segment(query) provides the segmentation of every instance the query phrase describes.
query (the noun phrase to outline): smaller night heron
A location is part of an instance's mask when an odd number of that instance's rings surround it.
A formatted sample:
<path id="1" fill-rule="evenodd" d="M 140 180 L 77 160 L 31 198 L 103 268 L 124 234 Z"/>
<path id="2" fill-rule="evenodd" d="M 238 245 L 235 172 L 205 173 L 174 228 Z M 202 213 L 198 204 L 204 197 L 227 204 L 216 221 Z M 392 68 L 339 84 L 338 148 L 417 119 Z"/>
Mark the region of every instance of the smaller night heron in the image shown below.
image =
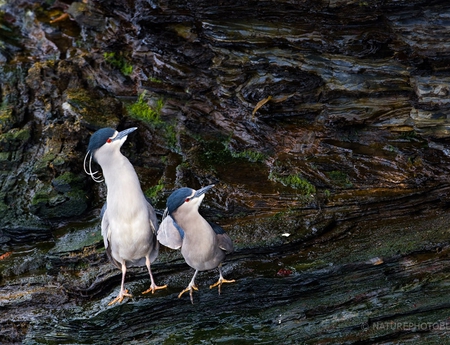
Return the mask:
<path id="1" fill-rule="evenodd" d="M 235 282 L 235 280 L 227 280 L 223 278 L 221 266 L 226 254 L 233 251 L 233 244 L 231 239 L 220 226 L 209 222 L 200 215 L 198 211 L 200 205 L 207 191 L 215 185 L 210 185 L 197 190 L 185 187 L 179 189 L 173 192 L 169 197 L 166 204 L 167 207 L 164 213 L 163 220 L 159 228 L 157 238 L 160 243 L 170 248 L 175 249 L 181 248 L 181 252 L 187 264 L 196 270 L 189 284 L 178 296 L 180 298 L 184 293 L 189 291 L 190 295 L 191 303 L 193 303 L 193 290 L 198 290 L 195 281 L 196 276 L 198 272 L 213 269 L 218 267 L 219 271 L 219 280 L 214 284 L 210 286 L 211 289 L 217 286 L 220 295 L 222 284 Z"/>
<path id="2" fill-rule="evenodd" d="M 155 212 L 143 193 L 135 170 L 130 162 L 119 150 L 129 134 L 138 128 L 134 127 L 119 132 L 111 128 L 103 128 L 97 131 L 91 136 L 84 162 L 84 168 L 86 173 L 91 176 L 94 181 L 103 182 L 97 171 L 92 172 L 92 158 L 101 166 L 107 189 L 107 200 L 101 211 L 101 229 L 108 258 L 122 271 L 121 289 L 119 294 L 109 305 L 122 302 L 123 298 L 132 296 L 124 287 L 127 266 L 139 266 L 146 265 L 150 276 L 151 283 L 150 288 L 142 293 L 154 292 L 158 289 L 166 288 L 167 286 L 157 286 L 154 281 L 150 265 L 158 256 L 159 244 L 156 238 L 158 223 Z"/>

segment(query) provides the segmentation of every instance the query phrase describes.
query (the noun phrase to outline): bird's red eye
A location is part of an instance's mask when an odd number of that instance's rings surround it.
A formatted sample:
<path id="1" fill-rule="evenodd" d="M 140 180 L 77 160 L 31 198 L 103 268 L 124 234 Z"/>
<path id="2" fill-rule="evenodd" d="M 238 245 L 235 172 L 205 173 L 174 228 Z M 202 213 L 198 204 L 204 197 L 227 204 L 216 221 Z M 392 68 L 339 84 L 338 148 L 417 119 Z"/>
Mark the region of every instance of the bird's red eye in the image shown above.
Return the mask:
<path id="1" fill-rule="evenodd" d="M 189 202 L 190 200 L 190 198 L 186 198 L 185 201 L 185 202 Z"/>
<path id="2" fill-rule="evenodd" d="M 109 137 L 106 142 L 109 143 L 113 142 L 112 141 L 111 137 L 110 139 Z"/>

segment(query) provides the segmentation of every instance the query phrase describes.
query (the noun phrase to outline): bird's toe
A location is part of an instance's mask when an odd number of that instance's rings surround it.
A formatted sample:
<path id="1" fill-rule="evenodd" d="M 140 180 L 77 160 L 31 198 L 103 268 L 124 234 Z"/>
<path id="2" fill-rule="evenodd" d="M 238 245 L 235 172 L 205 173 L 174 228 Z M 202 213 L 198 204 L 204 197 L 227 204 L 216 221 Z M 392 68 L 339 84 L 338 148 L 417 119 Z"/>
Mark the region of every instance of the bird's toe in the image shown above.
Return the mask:
<path id="1" fill-rule="evenodd" d="M 123 301 L 124 297 L 132 297 L 132 294 L 130 294 L 129 295 L 128 290 L 123 290 L 125 291 L 121 291 L 117 297 L 108 304 L 108 306 L 110 306 L 116 303 L 121 303 Z"/>
<path id="2" fill-rule="evenodd" d="M 150 292 L 153 294 L 154 294 L 156 290 L 164 289 L 167 288 L 167 285 L 162 286 L 152 285 L 151 285 L 149 289 L 145 290 L 142 294 L 146 294 Z"/>
<path id="3" fill-rule="evenodd" d="M 189 292 L 190 296 L 191 303 L 194 304 L 193 299 L 193 290 L 198 291 L 198 287 L 194 284 L 193 285 L 189 285 L 189 286 L 179 293 L 178 298 L 182 298 L 181 297 L 185 292 Z"/>
<path id="4" fill-rule="evenodd" d="M 214 287 L 218 287 L 218 291 L 220 295 L 221 292 L 221 288 L 222 284 L 227 283 L 233 283 L 235 282 L 234 278 L 233 280 L 229 280 L 222 278 L 220 278 L 217 282 L 211 285 L 210 284 L 210 289 L 213 289 Z"/>

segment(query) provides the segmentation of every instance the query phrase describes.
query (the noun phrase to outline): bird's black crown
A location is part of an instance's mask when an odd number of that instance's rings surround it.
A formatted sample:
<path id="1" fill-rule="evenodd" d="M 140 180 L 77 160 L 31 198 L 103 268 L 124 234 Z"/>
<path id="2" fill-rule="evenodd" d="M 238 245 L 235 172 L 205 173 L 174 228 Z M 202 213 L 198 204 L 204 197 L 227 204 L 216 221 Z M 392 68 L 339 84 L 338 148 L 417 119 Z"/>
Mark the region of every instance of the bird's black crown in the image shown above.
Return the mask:
<path id="1" fill-rule="evenodd" d="M 178 189 L 171 194 L 167 200 L 166 205 L 170 214 L 173 212 L 184 203 L 186 199 L 192 195 L 193 190 L 187 187 L 183 187 Z"/>
<path id="2" fill-rule="evenodd" d="M 93 155 L 94 152 L 106 143 L 107 139 L 113 136 L 115 132 L 115 130 L 111 128 L 103 128 L 98 130 L 91 136 L 88 147 L 88 152 L 89 152 Z"/>

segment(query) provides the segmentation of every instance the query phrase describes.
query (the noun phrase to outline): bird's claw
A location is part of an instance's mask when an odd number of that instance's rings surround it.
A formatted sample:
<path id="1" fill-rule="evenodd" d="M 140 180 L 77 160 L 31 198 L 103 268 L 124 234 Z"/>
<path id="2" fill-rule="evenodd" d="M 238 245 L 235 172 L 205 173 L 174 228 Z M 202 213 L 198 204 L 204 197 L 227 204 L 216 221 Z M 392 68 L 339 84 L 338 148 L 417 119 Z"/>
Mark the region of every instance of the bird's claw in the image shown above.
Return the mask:
<path id="1" fill-rule="evenodd" d="M 121 303 L 123 301 L 124 297 L 132 297 L 132 295 L 128 293 L 128 290 L 122 290 L 117 297 L 108 304 L 108 306 L 110 306 L 116 303 Z"/>
<path id="2" fill-rule="evenodd" d="M 151 284 L 150 288 L 143 292 L 142 293 L 142 294 L 146 294 L 150 292 L 153 294 L 154 294 L 156 290 L 163 289 L 167 288 L 167 285 L 162 286 L 152 285 Z"/>
<path id="3" fill-rule="evenodd" d="M 178 298 L 182 298 L 181 297 L 184 293 L 189 291 L 190 295 L 191 303 L 194 304 L 193 299 L 193 290 L 198 291 L 198 287 L 195 285 L 189 285 L 189 286 L 179 293 Z"/>
<path id="4" fill-rule="evenodd" d="M 235 282 L 234 278 L 233 280 L 228 280 L 223 278 L 219 278 L 219 280 L 215 283 L 211 285 L 210 284 L 210 289 L 214 288 L 214 287 L 218 286 L 218 291 L 220 295 L 221 292 L 221 288 L 222 284 L 227 283 L 233 283 Z"/>

